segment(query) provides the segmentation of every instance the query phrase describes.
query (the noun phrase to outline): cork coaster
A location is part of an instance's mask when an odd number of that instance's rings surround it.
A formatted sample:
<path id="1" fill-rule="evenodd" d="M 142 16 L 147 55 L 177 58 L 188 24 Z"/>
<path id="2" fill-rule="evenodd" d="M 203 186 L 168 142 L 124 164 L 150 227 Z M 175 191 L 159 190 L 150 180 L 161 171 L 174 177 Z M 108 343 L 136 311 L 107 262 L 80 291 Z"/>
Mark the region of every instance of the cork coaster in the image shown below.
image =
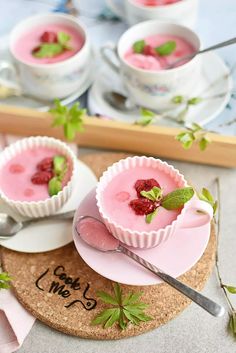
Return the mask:
<path id="1" fill-rule="evenodd" d="M 147 286 L 131 286 L 121 285 L 123 292 L 136 291 L 143 291 L 142 300 L 150 305 L 146 312 L 153 317 L 152 321 L 142 323 L 138 326 L 129 325 L 127 329 L 122 331 L 116 326 L 104 330 L 101 326 L 91 326 L 90 322 L 99 312 L 107 306 L 97 298 L 96 291 L 101 290 L 112 291 L 112 282 L 98 274 L 88 267 L 78 254 L 72 243 L 62 248 L 47 253 L 33 254 L 19 253 L 2 248 L 1 254 L 4 269 L 9 272 L 13 279 L 12 285 L 17 297 L 27 310 L 44 323 L 58 330 L 71 335 L 95 339 L 118 339 L 138 335 L 152 329 L 156 328 L 174 318 L 190 304 L 190 300 L 166 284 Z M 190 270 L 180 277 L 183 282 L 198 290 L 203 288 L 214 266 L 216 244 L 214 229 L 212 225 L 210 240 L 202 257 Z M 117 153 L 104 153 L 84 156 L 82 160 L 90 166 L 99 178 L 106 166 L 128 155 Z"/>

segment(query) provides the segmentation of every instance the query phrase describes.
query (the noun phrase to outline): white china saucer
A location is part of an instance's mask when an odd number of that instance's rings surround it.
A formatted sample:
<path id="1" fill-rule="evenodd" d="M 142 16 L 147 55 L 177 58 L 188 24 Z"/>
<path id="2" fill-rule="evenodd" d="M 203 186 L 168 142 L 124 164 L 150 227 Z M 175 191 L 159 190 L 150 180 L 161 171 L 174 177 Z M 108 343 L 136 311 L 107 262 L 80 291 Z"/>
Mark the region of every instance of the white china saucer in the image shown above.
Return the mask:
<path id="1" fill-rule="evenodd" d="M 40 111 L 48 111 L 53 104 L 54 103 L 49 100 L 48 105 L 29 97 L 19 96 L 15 96 L 2 99 L 0 97 L 0 104 L 8 105 L 13 106 L 19 106 L 23 107 L 36 109 Z M 86 91 L 91 85 L 94 80 L 94 70 L 91 70 L 91 75 L 89 79 L 85 81 L 81 87 L 75 92 L 63 99 L 60 100 L 63 105 L 68 105 L 73 102 L 85 93 Z M 8 49 L 9 38 L 9 36 L 1 37 L 0 44 L 0 61 L 4 60 L 8 61 L 12 63 L 12 59 Z"/>
<path id="2" fill-rule="evenodd" d="M 95 189 L 90 192 L 80 204 L 75 215 L 73 225 L 73 235 L 76 248 L 79 254 L 86 263 L 95 271 L 104 277 L 116 282 L 131 285 L 153 285 L 163 282 L 155 275 L 123 254 L 114 252 L 110 252 L 104 253 L 89 246 L 80 238 L 75 230 L 75 225 L 80 216 L 89 215 L 101 220 L 96 203 L 95 193 Z M 210 222 L 202 226 L 175 230 L 175 234 L 167 241 L 154 248 L 148 249 L 140 249 L 128 247 L 135 253 L 174 277 L 178 277 L 192 268 L 200 258 L 206 249 L 210 235 Z M 200 216 L 195 213 L 191 215 L 192 219 Z"/>
<path id="3" fill-rule="evenodd" d="M 0 245 L 12 250 L 21 252 L 34 253 L 50 251 L 66 245 L 72 241 L 72 220 L 59 220 L 55 221 L 44 221 L 30 225 L 23 229 L 10 239 L 0 241 Z M 71 197 L 63 207 L 57 213 L 61 213 L 76 209 L 85 196 L 97 185 L 97 179 L 93 172 L 82 162 L 78 160 L 77 168 L 78 174 L 77 179 L 77 183 Z"/>
<path id="4" fill-rule="evenodd" d="M 210 52 L 202 55 L 202 69 L 199 81 L 196 85 L 196 89 L 194 92 L 190 92 L 189 97 L 194 97 L 198 96 L 209 97 L 215 96 L 219 94 L 224 93 L 222 97 L 205 100 L 197 105 L 190 107 L 186 121 L 186 125 L 191 125 L 191 122 L 196 122 L 203 126 L 211 121 L 222 112 L 229 101 L 233 84 L 232 78 L 228 76 L 229 70 L 222 59 L 217 54 Z M 112 119 L 130 123 L 134 123 L 140 115 L 139 110 L 127 113 L 116 110 L 105 101 L 103 96 L 104 92 L 115 91 L 125 94 L 125 91 L 123 87 L 119 76 L 114 73 L 111 69 L 106 66 L 98 73 L 94 82 L 89 91 L 88 98 L 88 104 L 89 110 L 92 115 L 98 114 L 103 115 Z M 160 125 L 179 126 L 175 121 L 161 119 L 156 124 Z"/>

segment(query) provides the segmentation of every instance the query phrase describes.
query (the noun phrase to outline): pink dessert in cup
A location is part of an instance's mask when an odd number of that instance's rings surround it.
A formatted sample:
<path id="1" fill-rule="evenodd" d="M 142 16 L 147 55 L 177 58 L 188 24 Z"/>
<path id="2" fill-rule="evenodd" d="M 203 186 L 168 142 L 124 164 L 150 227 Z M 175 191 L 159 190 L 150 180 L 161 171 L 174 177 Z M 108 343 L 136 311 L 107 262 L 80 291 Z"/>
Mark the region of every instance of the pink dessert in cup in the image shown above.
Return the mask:
<path id="1" fill-rule="evenodd" d="M 182 38 L 178 36 L 167 34 L 157 34 L 146 37 L 135 42 L 131 48 L 125 53 L 124 58 L 130 65 L 141 69 L 148 70 L 157 71 L 164 70 L 171 64 L 182 57 L 191 54 L 195 52 L 195 48 L 189 42 Z M 176 66 L 180 66 L 188 62 L 185 60 Z"/>

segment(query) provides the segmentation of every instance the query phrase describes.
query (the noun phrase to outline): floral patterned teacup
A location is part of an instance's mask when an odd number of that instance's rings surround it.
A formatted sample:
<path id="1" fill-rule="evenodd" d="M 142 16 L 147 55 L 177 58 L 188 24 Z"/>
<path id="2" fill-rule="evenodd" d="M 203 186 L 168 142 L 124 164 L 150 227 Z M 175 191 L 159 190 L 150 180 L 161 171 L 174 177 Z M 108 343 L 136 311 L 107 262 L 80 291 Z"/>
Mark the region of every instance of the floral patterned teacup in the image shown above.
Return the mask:
<path id="1" fill-rule="evenodd" d="M 71 94 L 82 87 L 89 78 L 91 74 L 92 52 L 90 41 L 85 30 L 76 18 L 69 15 L 56 14 L 42 14 L 30 17 L 24 20 L 14 27 L 10 36 L 10 44 L 9 49 L 15 65 L 13 65 L 9 62 L 0 61 L 0 76 L 7 69 L 10 74 L 7 76 L 16 78 L 15 84 L 18 83 L 19 87 L 23 92 L 41 99 L 52 100 L 55 98 L 63 98 Z M 47 31 L 47 25 L 61 25 L 73 28 L 83 38 L 84 42 L 82 48 L 72 56 L 62 61 L 48 64 L 40 63 L 32 63 L 19 59 L 14 53 L 14 46 L 18 38 L 23 34 L 35 27 L 45 25 L 45 31 Z"/>
<path id="2" fill-rule="evenodd" d="M 196 56 L 185 64 L 171 69 L 161 70 L 146 70 L 130 65 L 124 58 L 125 54 L 132 46 L 135 42 L 152 35 L 161 34 L 168 34 L 177 36 L 183 38 L 193 46 L 197 52 L 200 48 L 200 40 L 196 33 L 186 27 L 176 24 L 157 21 L 146 21 L 133 26 L 124 33 L 119 40 L 117 46 L 110 44 L 105 45 L 102 49 L 102 54 L 104 59 L 114 71 L 118 72 L 121 76 L 122 81 L 131 101 L 140 106 L 161 111 L 173 108 L 172 98 L 177 95 L 187 96 L 193 92 L 197 85 L 199 78 L 201 67 L 201 60 L 200 56 Z M 118 66 L 111 58 L 109 51 L 112 51 L 117 57 L 119 62 Z"/>

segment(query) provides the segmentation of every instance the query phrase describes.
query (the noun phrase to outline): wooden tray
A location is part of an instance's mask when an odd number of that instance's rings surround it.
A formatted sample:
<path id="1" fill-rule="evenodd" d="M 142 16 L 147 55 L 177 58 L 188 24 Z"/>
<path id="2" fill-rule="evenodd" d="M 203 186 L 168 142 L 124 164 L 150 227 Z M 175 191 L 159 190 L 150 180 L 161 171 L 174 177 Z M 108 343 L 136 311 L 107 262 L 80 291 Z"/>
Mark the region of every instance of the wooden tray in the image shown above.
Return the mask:
<path id="1" fill-rule="evenodd" d="M 153 126 L 142 127 L 131 124 L 100 119 L 96 117 L 85 117 L 85 131 L 77 135 L 76 141 L 80 146 L 122 151 L 133 152 L 167 158 L 200 163 L 211 165 L 217 165 L 227 167 L 236 167 L 236 136 L 226 136 L 210 133 L 209 136 L 212 142 L 204 152 L 200 151 L 197 144 L 192 146 L 190 150 L 184 150 L 179 142 L 175 140 L 175 136 L 182 130 L 178 128 Z M 40 135 L 45 135 L 63 139 L 63 133 L 61 128 L 52 128 L 52 116 L 48 113 L 40 112 L 36 110 L 23 108 L 4 106 L 0 106 L 0 132 L 3 133 L 23 136 Z"/>

